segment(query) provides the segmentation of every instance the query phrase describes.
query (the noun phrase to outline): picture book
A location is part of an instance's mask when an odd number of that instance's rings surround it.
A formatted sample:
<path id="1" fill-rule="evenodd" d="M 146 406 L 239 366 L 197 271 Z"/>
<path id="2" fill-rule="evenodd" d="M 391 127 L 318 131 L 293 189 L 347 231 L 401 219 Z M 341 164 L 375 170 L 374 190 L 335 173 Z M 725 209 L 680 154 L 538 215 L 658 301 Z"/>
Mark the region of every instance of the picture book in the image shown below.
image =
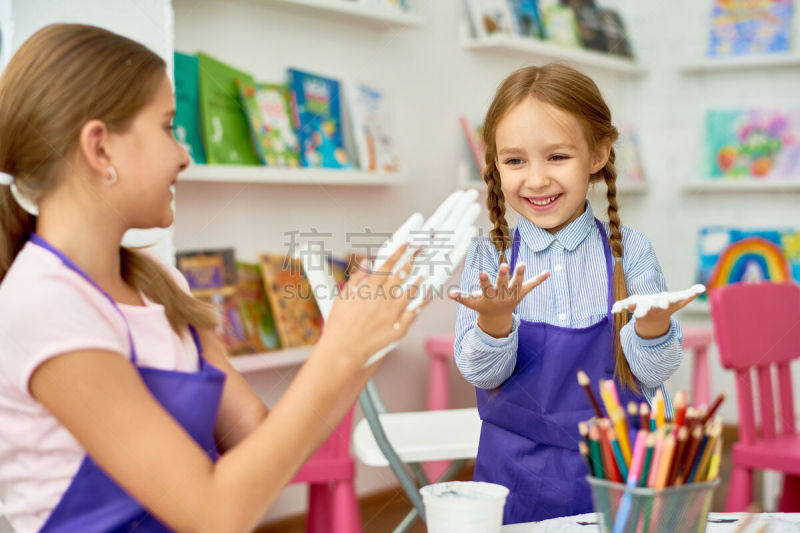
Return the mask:
<path id="1" fill-rule="evenodd" d="M 205 150 L 202 143 L 199 110 L 198 77 L 198 60 L 196 56 L 186 54 L 176 51 L 174 55 L 174 71 L 176 112 L 173 123 L 175 128 L 175 137 L 191 157 L 194 163 L 205 164 L 206 160 Z"/>
<path id="2" fill-rule="evenodd" d="M 594 0 L 562 0 L 562 5 L 566 7 L 571 8 L 574 14 L 579 37 L 581 42 L 585 48 L 602 52 L 608 52 L 608 42 L 605 34 L 603 30 L 603 25 L 599 9 L 595 4 Z"/>
<path id="3" fill-rule="evenodd" d="M 612 9 L 608 9 L 600 8 L 599 11 L 603 33 L 605 34 L 607 41 L 607 50 L 609 53 L 629 58 L 634 58 L 633 51 L 624 22 L 618 12 Z"/>
<path id="4" fill-rule="evenodd" d="M 248 337 L 238 303 L 237 292 L 237 274 L 233 249 L 226 249 L 180 252 L 176 254 L 177 266 L 186 278 L 192 293 L 195 297 L 211 305 L 219 319 L 217 333 L 228 351 L 232 355 L 253 352 L 253 347 Z"/>
<path id="5" fill-rule="evenodd" d="M 467 0 L 467 7 L 469 14 L 471 23 L 477 37 L 482 38 L 497 34 L 511 35 L 515 35 L 515 21 L 509 6 L 507 0 Z"/>
<path id="6" fill-rule="evenodd" d="M 288 88 L 286 85 L 249 82 L 238 78 L 236 82 L 240 97 L 248 119 L 253 143 L 263 164 L 268 166 L 291 167 L 300 167 L 300 162 L 298 141 L 291 122 Z"/>
<path id="7" fill-rule="evenodd" d="M 619 137 L 614 146 L 616 158 L 615 163 L 617 171 L 617 178 L 618 182 L 643 182 L 645 178 L 644 172 L 641 161 L 639 140 L 637 133 L 634 128 L 626 124 L 621 124 L 617 126 L 619 133 Z"/>
<path id="8" fill-rule="evenodd" d="M 800 109 L 783 111 L 762 109 L 732 109 L 730 110 L 710 110 L 706 116 L 705 134 L 707 151 L 705 174 L 713 179 L 743 179 L 796 180 L 800 178 Z"/>
<path id="9" fill-rule="evenodd" d="M 556 44 L 569 47 L 581 47 L 581 42 L 578 32 L 577 23 L 574 11 L 569 7 L 561 5 L 554 4 L 543 7 L 542 13 L 547 40 L 551 41 Z"/>
<path id="10" fill-rule="evenodd" d="M 700 229 L 698 243 L 699 271 L 699 281 L 707 286 L 709 292 L 721 286 L 741 282 L 756 282 L 760 281 L 787 282 L 792 281 L 800 283 L 800 229 L 751 230 L 728 227 L 707 227 Z"/>
<path id="11" fill-rule="evenodd" d="M 294 124 L 298 134 L 301 162 L 304 167 L 349 168 L 353 166 L 344 146 L 342 124 L 342 108 L 340 84 L 337 80 L 290 68 L 288 73 Z"/>
<path id="12" fill-rule="evenodd" d="M 385 95 L 381 92 L 361 83 L 348 83 L 346 87 L 346 94 L 351 117 L 350 123 L 358 153 L 359 166 L 363 170 L 389 172 L 398 171 L 398 159 L 395 153 L 390 132 L 391 122 Z"/>
<path id="13" fill-rule="evenodd" d="M 246 334 L 253 348 L 256 352 L 278 350 L 281 346 L 279 337 L 272 312 L 264 288 L 261 270 L 257 263 L 236 262 L 238 279 L 237 290 L 239 308 Z"/>
<path id="14" fill-rule="evenodd" d="M 790 50 L 791 43 L 793 0 L 713 0 L 710 16 L 710 27 L 708 57 L 714 57 L 759 54 L 786 53 Z"/>
<path id="15" fill-rule="evenodd" d="M 536 0 L 509 0 L 511 11 L 513 15 L 517 34 L 522 36 L 542 39 L 545 37 L 542 19 Z"/>
<path id="16" fill-rule="evenodd" d="M 197 53 L 199 73 L 198 82 L 203 144 L 206 150 L 206 157 L 209 164 L 259 165 L 260 161 L 252 141 L 247 116 L 242 105 L 236 83 L 237 78 L 252 83 L 251 76 L 203 53 Z"/>
<path id="17" fill-rule="evenodd" d="M 266 294 L 271 308 L 282 347 L 286 349 L 314 344 L 320 336 L 322 327 L 322 319 L 310 285 L 304 273 L 300 259 L 278 254 L 262 254 L 259 259 Z"/>
<path id="18" fill-rule="evenodd" d="M 466 115 L 459 115 L 459 121 L 466 139 L 471 153 L 476 164 L 477 169 L 482 173 L 485 167 L 485 147 L 482 135 L 482 124 L 471 121 Z"/>

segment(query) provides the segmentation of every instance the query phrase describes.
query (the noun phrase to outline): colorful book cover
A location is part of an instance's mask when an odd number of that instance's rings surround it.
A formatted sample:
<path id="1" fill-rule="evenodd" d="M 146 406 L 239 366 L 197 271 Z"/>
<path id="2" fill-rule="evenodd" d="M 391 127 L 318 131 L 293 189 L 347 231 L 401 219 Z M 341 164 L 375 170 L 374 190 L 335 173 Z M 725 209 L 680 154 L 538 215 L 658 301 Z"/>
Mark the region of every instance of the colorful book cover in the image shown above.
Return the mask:
<path id="1" fill-rule="evenodd" d="M 790 50 L 792 27 L 792 0 L 713 0 L 710 17 L 710 32 L 708 57 L 717 57 L 759 54 L 786 53 Z"/>
<path id="2" fill-rule="evenodd" d="M 391 123 L 386 97 L 379 91 L 360 83 L 346 85 L 346 91 L 351 117 L 351 126 L 358 153 L 359 165 L 362 170 L 389 172 L 398 171 L 398 159 L 394 151 L 392 137 L 390 133 Z"/>
<path id="3" fill-rule="evenodd" d="M 238 280 L 237 289 L 239 308 L 247 336 L 253 347 L 254 351 L 270 351 L 280 349 L 281 345 L 274 319 L 264 288 L 261 270 L 257 263 L 236 262 Z"/>
<path id="4" fill-rule="evenodd" d="M 194 163 L 205 164 L 206 160 L 205 150 L 202 143 L 199 112 L 198 69 L 198 60 L 196 56 L 186 54 L 176 51 L 174 55 L 174 67 L 176 114 L 174 118 L 175 136 L 181 145 L 191 157 Z"/>
<path id="5" fill-rule="evenodd" d="M 699 269 L 699 281 L 707 286 L 709 292 L 721 286 L 742 282 L 774 281 L 779 283 L 792 281 L 800 283 L 800 230 L 785 229 L 765 230 L 751 230 L 727 227 L 708 227 L 700 229 L 698 243 Z"/>
<path id="6" fill-rule="evenodd" d="M 261 254 L 259 261 L 265 290 L 273 315 L 282 346 L 286 349 L 314 344 L 319 338 L 322 328 L 322 318 L 309 283 L 304 273 L 300 259 L 292 258 L 286 255 L 270 254 Z"/>
<path id="7" fill-rule="evenodd" d="M 599 8 L 599 12 L 602 26 L 602 30 L 606 37 L 607 41 L 607 49 L 609 53 L 629 58 L 634 58 L 633 52 L 624 22 L 618 12 L 612 9 Z"/>
<path id="8" fill-rule="evenodd" d="M 543 39 L 545 35 L 541 15 L 536 0 L 509 0 L 511 9 L 514 19 L 517 34 L 522 36 Z"/>
<path id="9" fill-rule="evenodd" d="M 471 153 L 478 169 L 482 173 L 485 168 L 485 147 L 482 135 L 482 124 L 472 122 L 466 115 L 459 115 L 459 122 L 468 144 Z"/>
<path id="10" fill-rule="evenodd" d="M 467 7 L 472 25 L 478 38 L 484 38 L 491 35 L 498 34 L 515 35 L 515 21 L 507 0 L 467 0 Z"/>
<path id="11" fill-rule="evenodd" d="M 198 53 L 199 82 L 199 94 L 201 115 L 202 133 L 208 164 L 260 165 L 260 160 L 252 142 L 248 120 L 240 99 L 236 83 L 237 78 L 252 83 L 252 76 L 203 53 Z"/>
<path id="12" fill-rule="evenodd" d="M 217 333 L 231 356 L 254 351 L 247 334 L 239 308 L 237 294 L 237 274 L 233 249 L 226 249 L 180 252 L 176 254 L 177 266 L 186 278 L 192 293 L 197 298 L 210 304 L 218 315 L 219 323 Z"/>
<path id="13" fill-rule="evenodd" d="M 580 40 L 585 48 L 602 52 L 608 52 L 608 42 L 605 34 L 603 30 L 603 25 L 599 9 L 593 0 L 561 0 L 562 5 L 573 10 Z"/>
<path id="14" fill-rule="evenodd" d="M 290 167 L 300 167 L 300 162 L 298 141 L 291 122 L 288 87 L 282 84 L 251 83 L 237 78 L 236 83 L 249 122 L 252 138 L 262 163 L 267 166 Z"/>
<path id="15" fill-rule="evenodd" d="M 641 155 L 638 134 L 632 126 L 626 124 L 622 124 L 617 126 L 619 133 L 619 137 L 614 147 L 616 158 L 615 162 L 619 182 L 643 182 L 645 178 L 644 172 L 641 161 Z"/>
<path id="16" fill-rule="evenodd" d="M 562 46 L 573 47 L 581 47 L 581 42 L 578 32 L 576 17 L 573 10 L 569 7 L 558 5 L 547 5 L 542 12 L 547 40 L 551 41 Z"/>
<path id="17" fill-rule="evenodd" d="M 744 179 L 797 180 L 800 176 L 800 109 L 787 111 L 756 109 L 744 110 L 712 110 L 706 114 L 706 144 L 708 152 L 705 173 L 713 179 Z"/>
<path id="18" fill-rule="evenodd" d="M 339 81 L 333 79 L 289 68 L 288 73 L 294 119 L 299 141 L 301 162 L 304 167 L 344 168 L 352 168 L 352 164 L 343 144 L 341 94 Z"/>

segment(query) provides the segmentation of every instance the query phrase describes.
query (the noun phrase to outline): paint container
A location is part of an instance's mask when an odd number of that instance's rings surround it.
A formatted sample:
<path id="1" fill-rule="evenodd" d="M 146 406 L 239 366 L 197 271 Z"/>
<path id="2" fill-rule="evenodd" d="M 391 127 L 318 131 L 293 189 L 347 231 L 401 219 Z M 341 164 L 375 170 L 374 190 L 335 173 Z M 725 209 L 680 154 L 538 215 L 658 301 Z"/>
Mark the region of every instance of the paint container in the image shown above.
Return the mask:
<path id="1" fill-rule="evenodd" d="M 431 533 L 500 533 L 505 503 L 509 491 L 506 487 L 492 483 L 468 481 L 454 481 L 429 485 L 420 489 L 425 507 L 427 531 Z"/>

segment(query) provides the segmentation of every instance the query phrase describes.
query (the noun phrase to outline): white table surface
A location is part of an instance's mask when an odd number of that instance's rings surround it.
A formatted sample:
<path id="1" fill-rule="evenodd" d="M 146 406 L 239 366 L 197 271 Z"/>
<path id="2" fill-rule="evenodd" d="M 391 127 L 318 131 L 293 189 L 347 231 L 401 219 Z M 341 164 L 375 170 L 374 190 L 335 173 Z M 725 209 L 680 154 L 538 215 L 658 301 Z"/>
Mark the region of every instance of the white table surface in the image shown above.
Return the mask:
<path id="1" fill-rule="evenodd" d="M 508 525 L 502 527 L 501 533 L 592 533 L 599 531 L 597 518 L 594 512 L 570 517 L 565 517 L 538 522 Z M 800 533 L 800 513 L 763 513 L 755 517 L 744 531 L 756 531 L 761 524 L 769 524 L 768 533 Z M 737 526 L 747 514 L 743 513 L 709 513 L 708 522 L 706 533 L 715 533 L 734 532 Z"/>

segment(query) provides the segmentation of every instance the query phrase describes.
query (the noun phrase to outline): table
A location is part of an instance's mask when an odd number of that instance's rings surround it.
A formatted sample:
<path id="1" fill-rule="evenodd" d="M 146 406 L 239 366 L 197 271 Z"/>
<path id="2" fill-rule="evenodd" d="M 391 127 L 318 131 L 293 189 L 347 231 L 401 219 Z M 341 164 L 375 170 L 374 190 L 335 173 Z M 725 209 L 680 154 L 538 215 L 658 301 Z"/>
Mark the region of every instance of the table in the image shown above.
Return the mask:
<path id="1" fill-rule="evenodd" d="M 508 525 L 502 527 L 501 533 L 593 533 L 599 531 L 597 518 L 594 512 L 570 517 L 565 517 L 538 522 Z M 769 524 L 768 533 L 800 533 L 800 513 L 763 513 L 755 517 L 746 529 L 744 533 L 757 531 L 762 524 Z M 735 532 L 737 526 L 748 513 L 709 513 L 708 522 L 706 533 L 718 533 Z"/>

